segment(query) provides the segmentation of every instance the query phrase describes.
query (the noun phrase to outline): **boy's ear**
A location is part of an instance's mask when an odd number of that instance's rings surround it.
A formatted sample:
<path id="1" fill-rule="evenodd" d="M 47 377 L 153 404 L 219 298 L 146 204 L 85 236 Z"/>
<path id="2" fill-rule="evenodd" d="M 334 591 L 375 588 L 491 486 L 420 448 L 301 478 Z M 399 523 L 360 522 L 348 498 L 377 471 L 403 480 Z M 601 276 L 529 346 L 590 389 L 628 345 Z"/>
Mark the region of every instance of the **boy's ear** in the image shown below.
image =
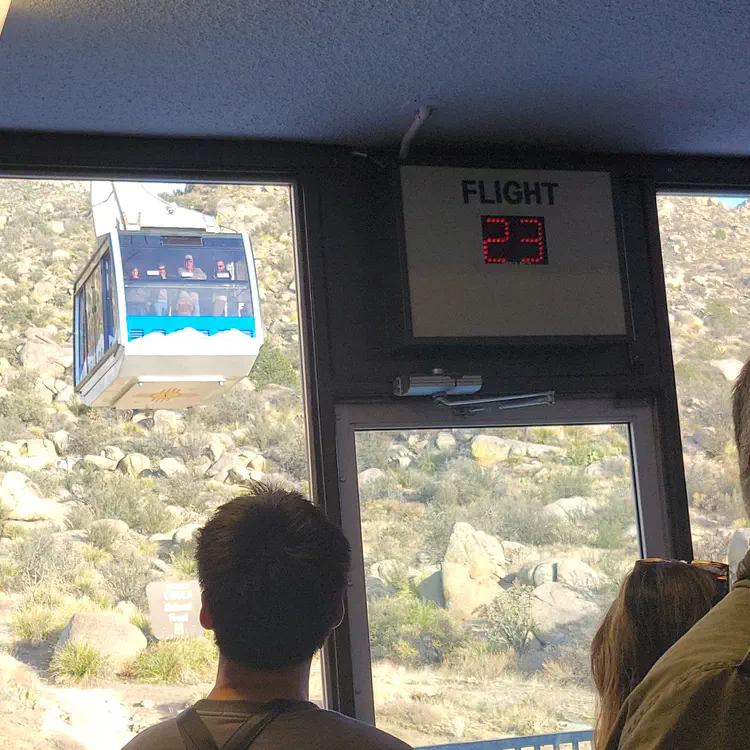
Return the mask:
<path id="1" fill-rule="evenodd" d="M 213 618 L 210 611 L 207 606 L 205 599 L 205 595 L 202 592 L 201 597 L 201 608 L 199 616 L 199 620 L 202 627 L 206 630 L 213 630 Z"/>

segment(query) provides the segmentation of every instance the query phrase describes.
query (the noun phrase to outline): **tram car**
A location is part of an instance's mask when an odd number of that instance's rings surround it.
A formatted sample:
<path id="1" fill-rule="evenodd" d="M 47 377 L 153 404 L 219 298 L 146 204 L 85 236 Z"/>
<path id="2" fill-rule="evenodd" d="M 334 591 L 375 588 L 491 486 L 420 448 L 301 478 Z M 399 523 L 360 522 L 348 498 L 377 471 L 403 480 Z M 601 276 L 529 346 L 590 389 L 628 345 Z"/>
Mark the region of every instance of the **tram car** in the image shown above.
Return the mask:
<path id="1" fill-rule="evenodd" d="M 123 409 L 182 408 L 204 404 L 236 384 L 250 372 L 263 341 L 258 289 L 252 247 L 246 234 L 220 232 L 212 218 L 162 200 L 135 183 L 92 183 L 92 204 L 98 247 L 74 285 L 74 386 L 85 405 Z"/>

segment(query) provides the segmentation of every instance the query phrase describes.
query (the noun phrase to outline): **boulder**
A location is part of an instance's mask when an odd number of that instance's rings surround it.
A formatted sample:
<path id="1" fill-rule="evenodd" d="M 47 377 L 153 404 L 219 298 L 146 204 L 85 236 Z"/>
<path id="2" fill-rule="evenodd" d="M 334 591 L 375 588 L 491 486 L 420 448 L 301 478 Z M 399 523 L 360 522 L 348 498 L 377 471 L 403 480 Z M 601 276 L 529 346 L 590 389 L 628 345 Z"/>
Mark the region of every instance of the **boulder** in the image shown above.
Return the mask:
<path id="1" fill-rule="evenodd" d="M 61 455 L 67 452 L 69 445 L 69 433 L 65 430 L 60 429 L 49 433 L 47 436 L 49 440 L 51 440 L 58 454 Z"/>
<path id="2" fill-rule="evenodd" d="M 738 376 L 744 365 L 742 361 L 732 358 L 727 359 L 717 360 L 710 360 L 710 365 L 719 370 L 729 383 L 734 383 Z"/>
<path id="3" fill-rule="evenodd" d="M 499 540 L 483 532 L 475 530 L 469 523 L 458 522 L 454 525 L 442 566 L 443 595 L 447 606 L 459 616 L 469 618 L 478 608 L 491 602 L 499 591 L 499 582 L 506 574 L 504 552 Z"/>
<path id="4" fill-rule="evenodd" d="M 218 482 L 222 483 L 227 480 L 229 473 L 232 468 L 240 467 L 245 468 L 246 466 L 245 462 L 238 454 L 230 453 L 225 453 L 215 462 L 214 462 L 206 472 L 206 476 L 214 479 Z"/>
<path id="5" fill-rule="evenodd" d="M 241 451 L 241 456 L 246 463 L 246 466 L 253 471 L 257 471 L 262 472 L 266 471 L 266 461 L 263 456 L 255 451 L 249 450 Z"/>
<path id="6" fill-rule="evenodd" d="M 24 488 L 28 480 L 25 474 L 17 471 L 7 471 L 3 476 L 0 482 L 0 486 L 12 495 L 18 495 Z"/>
<path id="7" fill-rule="evenodd" d="M 521 560 L 526 558 L 531 552 L 530 548 L 518 542 L 510 541 L 502 541 L 501 544 L 507 561 L 516 563 Z"/>
<path id="8" fill-rule="evenodd" d="M 506 441 L 499 437 L 488 435 L 478 435 L 472 440 L 471 449 L 473 456 L 481 466 L 488 467 L 494 466 L 498 463 L 507 459 L 510 452 L 510 448 Z"/>
<path id="9" fill-rule="evenodd" d="M 392 583 L 402 573 L 403 569 L 396 560 L 388 559 L 373 564 L 370 569 L 370 575 L 373 577 L 379 578 L 387 583 Z"/>
<path id="10" fill-rule="evenodd" d="M 168 477 L 173 477 L 178 475 L 187 473 L 187 469 L 184 463 L 175 457 L 165 457 L 159 461 L 159 469 Z"/>
<path id="11" fill-rule="evenodd" d="M 24 442 L 2 441 L 0 444 L 0 453 L 12 458 L 17 458 L 21 456 L 21 448 Z"/>
<path id="12" fill-rule="evenodd" d="M 170 410 L 156 410 L 153 415 L 154 425 L 168 428 L 176 432 L 184 431 L 185 428 L 184 417 L 181 412 Z"/>
<path id="13" fill-rule="evenodd" d="M 235 466 L 230 469 L 227 475 L 225 482 L 234 485 L 246 485 L 252 482 L 251 472 L 244 466 Z"/>
<path id="14" fill-rule="evenodd" d="M 440 607 L 445 607 L 444 589 L 441 571 L 437 571 L 421 581 L 416 586 L 416 591 L 420 598 L 427 601 L 432 601 Z"/>
<path id="15" fill-rule="evenodd" d="M 584 469 L 584 475 L 596 478 L 603 477 L 625 477 L 630 475 L 630 460 L 625 456 L 613 456 L 592 463 Z"/>
<path id="16" fill-rule="evenodd" d="M 384 471 L 378 468 L 373 467 L 364 470 L 358 474 L 359 487 L 362 487 L 368 484 L 384 479 L 386 475 Z"/>
<path id="17" fill-rule="evenodd" d="M 53 220 L 49 222 L 49 227 L 50 231 L 57 235 L 61 235 L 65 233 L 65 226 L 63 222 L 58 220 Z"/>
<path id="18" fill-rule="evenodd" d="M 143 471 L 147 471 L 151 469 L 151 463 L 148 457 L 139 453 L 133 453 L 127 455 L 117 464 L 117 468 L 123 473 L 130 476 L 139 476 Z"/>
<path id="19" fill-rule="evenodd" d="M 125 521 L 118 519 L 100 519 L 92 522 L 91 524 L 91 528 L 107 528 L 111 529 L 116 533 L 118 537 L 124 537 L 129 533 L 130 529 L 129 525 Z"/>
<path id="20" fill-rule="evenodd" d="M 72 366 L 73 356 L 72 345 L 63 346 L 57 343 L 53 336 L 48 330 L 40 328 L 28 328 L 25 333 L 25 341 L 18 352 L 19 360 L 24 367 L 35 370 L 42 374 L 47 374 L 56 378 L 64 376 L 66 369 Z"/>
<path id="21" fill-rule="evenodd" d="M 172 537 L 172 541 L 177 544 L 191 544 L 196 540 L 198 532 L 203 528 L 203 524 L 193 523 L 181 527 L 175 531 Z"/>
<path id="22" fill-rule="evenodd" d="M 59 528 L 64 529 L 66 513 L 63 505 L 53 500 L 38 497 L 36 493 L 28 487 L 15 496 L 15 507 L 10 515 L 10 520 L 27 522 L 40 521 L 48 521 Z"/>
<path id="23" fill-rule="evenodd" d="M 74 387 L 71 385 L 67 385 L 59 391 L 55 397 L 55 401 L 66 404 L 71 401 L 75 394 Z"/>
<path id="24" fill-rule="evenodd" d="M 209 444 L 208 453 L 213 463 L 214 462 L 218 461 L 225 452 L 226 447 L 222 441 L 217 438 L 213 438 Z"/>
<path id="25" fill-rule="evenodd" d="M 588 630 L 597 626 L 600 612 L 596 604 L 589 600 L 580 592 L 562 583 L 548 582 L 534 589 L 531 602 L 531 614 L 535 624 L 534 633 L 542 643 L 561 643 L 571 639 L 575 633 Z"/>
<path id="26" fill-rule="evenodd" d="M 548 558 L 544 560 L 527 562 L 519 572 L 518 577 L 522 584 L 538 587 L 547 583 L 562 583 L 574 588 L 596 588 L 602 584 L 602 577 L 587 564 L 579 560 L 571 559 Z"/>
<path id="27" fill-rule="evenodd" d="M 70 259 L 70 254 L 67 250 L 63 249 L 54 249 L 51 255 L 52 260 L 56 262 L 64 262 Z"/>
<path id="28" fill-rule="evenodd" d="M 89 467 L 96 470 L 108 470 L 112 471 L 118 466 L 117 462 L 103 456 L 90 454 L 83 457 L 82 462 L 85 467 Z"/>
<path id="29" fill-rule="evenodd" d="M 4 512 L 7 516 L 8 512 L 15 508 L 16 502 L 16 497 L 7 490 L 0 486 L 0 518 L 2 518 Z"/>
<path id="30" fill-rule="evenodd" d="M 562 498 L 543 507 L 540 511 L 541 516 L 553 522 L 562 522 L 571 523 L 591 515 L 595 507 L 594 501 L 590 498 L 575 496 L 576 497 Z"/>
<path id="31" fill-rule="evenodd" d="M 108 445 L 103 448 L 102 452 L 103 456 L 117 464 L 126 456 L 123 450 L 117 446 Z"/>
<path id="32" fill-rule="evenodd" d="M 377 577 L 367 576 L 365 581 L 366 585 L 366 595 L 368 601 L 373 601 L 390 596 L 397 592 L 391 587 L 390 587 L 383 581 Z"/>
<path id="33" fill-rule="evenodd" d="M 445 453 L 451 453 L 455 451 L 456 447 L 456 440 L 452 433 L 445 431 L 441 431 L 438 435 L 435 442 L 437 449 Z"/>
<path id="34" fill-rule="evenodd" d="M 57 452 L 54 443 L 48 439 L 43 439 L 36 438 L 25 441 L 25 455 L 31 458 L 47 458 L 55 460 L 58 458 Z"/>
<path id="35" fill-rule="evenodd" d="M 56 292 L 56 285 L 50 281 L 41 280 L 34 285 L 31 296 L 34 301 L 41 303 L 46 303 L 54 297 Z"/>
<path id="36" fill-rule="evenodd" d="M 68 643 L 88 643 L 97 649 L 102 655 L 106 656 L 115 670 L 120 673 L 126 665 L 134 660 L 147 646 L 146 638 L 139 628 L 131 624 L 124 615 L 113 612 L 97 612 L 95 613 L 78 613 L 73 616 L 59 637 L 54 651 L 58 651 Z"/>

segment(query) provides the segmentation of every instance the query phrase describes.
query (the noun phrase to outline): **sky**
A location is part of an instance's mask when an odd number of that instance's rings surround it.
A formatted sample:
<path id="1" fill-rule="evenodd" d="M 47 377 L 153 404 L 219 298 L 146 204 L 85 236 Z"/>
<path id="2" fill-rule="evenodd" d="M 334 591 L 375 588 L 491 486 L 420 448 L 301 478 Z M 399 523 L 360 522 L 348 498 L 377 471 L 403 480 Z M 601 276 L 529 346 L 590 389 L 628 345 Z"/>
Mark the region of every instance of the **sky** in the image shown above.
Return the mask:
<path id="1" fill-rule="evenodd" d="M 719 201 L 729 208 L 735 208 L 744 202 L 750 196 L 715 196 Z"/>

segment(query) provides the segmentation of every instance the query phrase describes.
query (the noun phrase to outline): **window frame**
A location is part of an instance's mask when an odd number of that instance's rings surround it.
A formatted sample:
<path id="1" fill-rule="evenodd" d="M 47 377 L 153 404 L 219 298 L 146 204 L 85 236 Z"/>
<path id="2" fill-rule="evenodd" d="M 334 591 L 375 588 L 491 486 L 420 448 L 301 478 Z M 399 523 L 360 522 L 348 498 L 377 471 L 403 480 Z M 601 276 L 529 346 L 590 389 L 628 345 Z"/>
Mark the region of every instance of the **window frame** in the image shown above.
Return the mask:
<path id="1" fill-rule="evenodd" d="M 558 400 L 553 406 L 530 407 L 504 411 L 490 408 L 476 415 L 454 415 L 452 410 L 425 399 L 406 399 L 390 404 L 341 404 L 336 406 L 336 430 L 342 527 L 352 547 L 352 568 L 347 594 L 347 620 L 351 643 L 351 657 L 356 718 L 374 724 L 375 718 L 367 611 L 364 559 L 362 544 L 360 505 L 357 471 L 355 432 L 371 430 L 433 429 L 464 427 L 500 427 L 597 424 L 624 424 L 628 426 L 638 539 L 641 556 L 668 557 L 672 544 L 661 462 L 658 456 L 653 404 L 646 399 L 572 398 Z"/>

